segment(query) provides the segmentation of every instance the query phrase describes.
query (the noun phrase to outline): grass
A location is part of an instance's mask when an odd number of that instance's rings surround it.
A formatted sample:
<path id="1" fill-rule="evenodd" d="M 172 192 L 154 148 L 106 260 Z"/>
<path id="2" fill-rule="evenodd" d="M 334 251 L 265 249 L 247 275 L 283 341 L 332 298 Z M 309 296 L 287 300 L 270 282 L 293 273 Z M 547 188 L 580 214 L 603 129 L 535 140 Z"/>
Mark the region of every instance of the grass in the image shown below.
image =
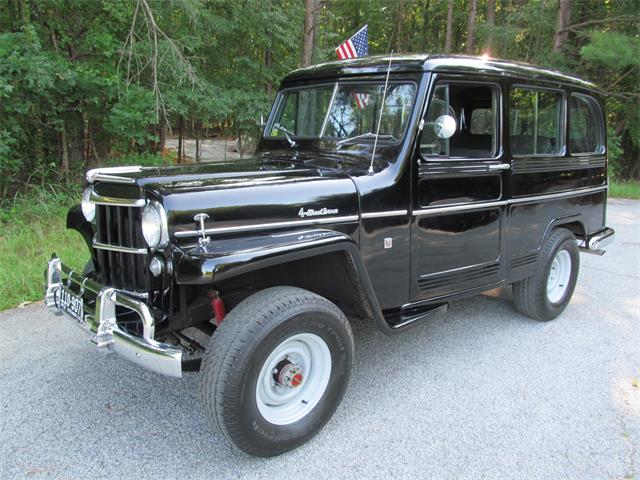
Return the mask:
<path id="1" fill-rule="evenodd" d="M 33 188 L 24 195 L 0 203 L 0 311 L 20 305 L 26 302 L 41 300 L 43 296 L 44 271 L 48 260 L 53 252 L 74 268 L 82 269 L 89 257 L 89 251 L 84 241 L 78 232 L 66 229 L 66 216 L 68 208 L 80 202 L 81 191 L 59 188 L 55 189 Z"/>
<path id="2" fill-rule="evenodd" d="M 621 182 L 611 181 L 609 185 L 609 196 L 613 198 L 618 198 L 633 199 L 640 200 L 640 181 Z"/>

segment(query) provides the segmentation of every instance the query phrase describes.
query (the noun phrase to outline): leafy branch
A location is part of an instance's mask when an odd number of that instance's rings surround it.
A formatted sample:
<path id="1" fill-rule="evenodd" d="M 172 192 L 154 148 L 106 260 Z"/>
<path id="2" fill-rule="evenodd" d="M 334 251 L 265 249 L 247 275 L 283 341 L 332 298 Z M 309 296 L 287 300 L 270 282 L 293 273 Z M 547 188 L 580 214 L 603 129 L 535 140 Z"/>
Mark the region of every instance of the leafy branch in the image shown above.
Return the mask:
<path id="1" fill-rule="evenodd" d="M 151 72 L 150 82 L 155 101 L 156 122 L 159 122 L 161 113 L 168 123 L 166 107 L 161 87 L 160 72 L 170 73 L 177 81 L 176 83 L 181 84 L 186 81 L 193 87 L 200 82 L 191 63 L 178 46 L 158 25 L 152 10 L 147 0 L 137 0 L 130 28 L 125 41 L 117 66 L 118 74 L 122 63 L 126 64 L 125 82 L 128 88 L 134 82 L 139 82 L 145 72 L 150 68 Z M 142 62 L 136 52 L 139 44 L 149 45 L 150 51 L 143 54 Z M 160 42 L 166 44 L 166 49 L 161 51 Z"/>

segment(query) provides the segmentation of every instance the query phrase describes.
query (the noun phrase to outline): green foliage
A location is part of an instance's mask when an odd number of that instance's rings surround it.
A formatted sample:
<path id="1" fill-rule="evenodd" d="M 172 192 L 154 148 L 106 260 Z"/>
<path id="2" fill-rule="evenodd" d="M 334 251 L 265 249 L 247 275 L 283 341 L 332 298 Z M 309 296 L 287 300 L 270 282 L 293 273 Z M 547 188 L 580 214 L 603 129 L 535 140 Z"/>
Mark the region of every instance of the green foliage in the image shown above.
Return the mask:
<path id="1" fill-rule="evenodd" d="M 256 135 L 256 120 L 267 114 L 281 78 L 300 64 L 305 7 L 302 0 L 102 0 L 11 0 L 0 11 L 0 198 L 47 176 L 79 179 L 83 171 L 104 163 L 112 164 L 130 153 L 154 153 L 161 149 L 162 132 L 185 125 L 189 134 L 211 126 L 228 135 Z M 488 0 L 478 0 L 474 18 L 477 28 L 474 52 L 556 67 L 598 82 L 608 94 L 608 119 L 610 130 L 612 163 L 620 177 L 640 177 L 640 166 L 637 161 L 640 150 L 640 38 L 638 34 L 638 0 L 621 0 L 602 2 L 573 2 L 567 40 L 559 53 L 552 50 L 558 10 L 558 0 L 517 0 L 495 1 L 495 25 L 486 24 Z M 343 0 L 318 2 L 313 60 L 317 63 L 336 59 L 335 47 L 364 24 L 369 24 L 370 53 L 443 52 L 447 28 L 448 0 Z M 469 0 L 453 0 L 452 54 L 466 51 Z"/>
<path id="2" fill-rule="evenodd" d="M 26 302 L 40 300 L 42 296 L 42 291 L 44 267 L 52 252 L 62 257 L 74 267 L 81 270 L 88 259 L 88 249 L 79 233 L 66 229 L 66 213 L 69 207 L 78 203 L 81 193 L 79 189 L 71 189 L 31 188 L 25 193 L 10 199 L 5 199 L 0 206 L 0 249 L 3 253 L 0 257 L 0 311 Z"/>
<path id="3" fill-rule="evenodd" d="M 623 154 L 623 150 L 621 146 L 621 137 L 615 133 L 615 129 L 610 126 L 607 129 L 607 147 L 609 164 L 608 173 L 610 178 L 617 179 L 620 177 L 620 162 Z"/>
<path id="4" fill-rule="evenodd" d="M 614 181 L 609 183 L 609 197 L 614 198 L 620 198 L 640 200 L 640 182 L 635 181 L 624 182 L 620 182 Z"/>
<path id="5" fill-rule="evenodd" d="M 609 32 L 593 31 L 590 35 L 590 43 L 584 46 L 580 51 L 583 58 L 587 61 L 612 69 L 623 69 L 629 67 L 640 65 L 640 38 L 630 36 L 622 33 L 607 31 Z"/>
<path id="6" fill-rule="evenodd" d="M 167 165 L 173 163 L 173 158 L 163 158 L 160 154 L 142 153 L 130 153 L 123 156 L 114 156 L 105 161 L 105 166 L 146 166 L 151 167 Z"/>

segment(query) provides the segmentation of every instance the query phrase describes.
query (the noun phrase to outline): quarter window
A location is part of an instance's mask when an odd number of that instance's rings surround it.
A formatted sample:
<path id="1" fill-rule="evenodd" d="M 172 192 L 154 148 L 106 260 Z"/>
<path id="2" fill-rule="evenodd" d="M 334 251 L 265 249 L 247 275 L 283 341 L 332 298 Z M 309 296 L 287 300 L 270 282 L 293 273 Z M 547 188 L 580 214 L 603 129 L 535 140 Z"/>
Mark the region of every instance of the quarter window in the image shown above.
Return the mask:
<path id="1" fill-rule="evenodd" d="M 420 145 L 420 151 L 423 156 L 432 159 L 478 158 L 478 159 L 495 157 L 497 153 L 498 142 L 497 135 L 499 114 L 497 89 L 490 85 L 458 84 L 453 83 L 437 85 L 432 95 L 425 119 Z M 441 125 L 444 117 L 448 117 L 448 123 L 456 126 L 453 135 L 447 138 L 442 133 Z"/>
<path id="2" fill-rule="evenodd" d="M 570 95 L 569 110 L 569 141 L 570 153 L 576 154 L 595 153 L 604 153 L 604 137 L 602 116 L 601 111 L 594 99 L 585 95 L 577 94 Z"/>
<path id="3" fill-rule="evenodd" d="M 511 93 L 510 102 L 509 126 L 511 150 L 513 155 L 556 155 L 561 153 L 563 149 L 562 120 L 562 95 L 558 92 L 543 90 L 536 90 L 525 88 L 514 88 Z"/>

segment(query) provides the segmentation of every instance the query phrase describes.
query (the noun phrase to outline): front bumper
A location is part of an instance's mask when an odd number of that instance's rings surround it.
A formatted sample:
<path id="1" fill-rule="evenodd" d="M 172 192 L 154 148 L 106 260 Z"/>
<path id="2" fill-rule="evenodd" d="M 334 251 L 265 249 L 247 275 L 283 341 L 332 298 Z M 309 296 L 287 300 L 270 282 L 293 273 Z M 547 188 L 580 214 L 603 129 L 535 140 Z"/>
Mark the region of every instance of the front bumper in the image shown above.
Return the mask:
<path id="1" fill-rule="evenodd" d="M 154 341 L 155 321 L 147 305 L 111 287 L 105 286 L 91 279 L 76 273 L 54 256 L 48 263 L 46 283 L 45 304 L 61 315 L 62 311 L 58 306 L 58 299 L 62 285 L 78 290 L 81 296 L 88 292 L 95 297 L 95 308 L 85 307 L 81 320 L 72 319 L 87 332 L 98 348 L 112 351 L 141 366 L 161 374 L 176 377 L 182 377 L 182 351 L 170 345 Z M 140 317 L 143 328 L 143 337 L 132 334 L 119 326 L 117 322 L 116 307 L 134 312 Z"/>

